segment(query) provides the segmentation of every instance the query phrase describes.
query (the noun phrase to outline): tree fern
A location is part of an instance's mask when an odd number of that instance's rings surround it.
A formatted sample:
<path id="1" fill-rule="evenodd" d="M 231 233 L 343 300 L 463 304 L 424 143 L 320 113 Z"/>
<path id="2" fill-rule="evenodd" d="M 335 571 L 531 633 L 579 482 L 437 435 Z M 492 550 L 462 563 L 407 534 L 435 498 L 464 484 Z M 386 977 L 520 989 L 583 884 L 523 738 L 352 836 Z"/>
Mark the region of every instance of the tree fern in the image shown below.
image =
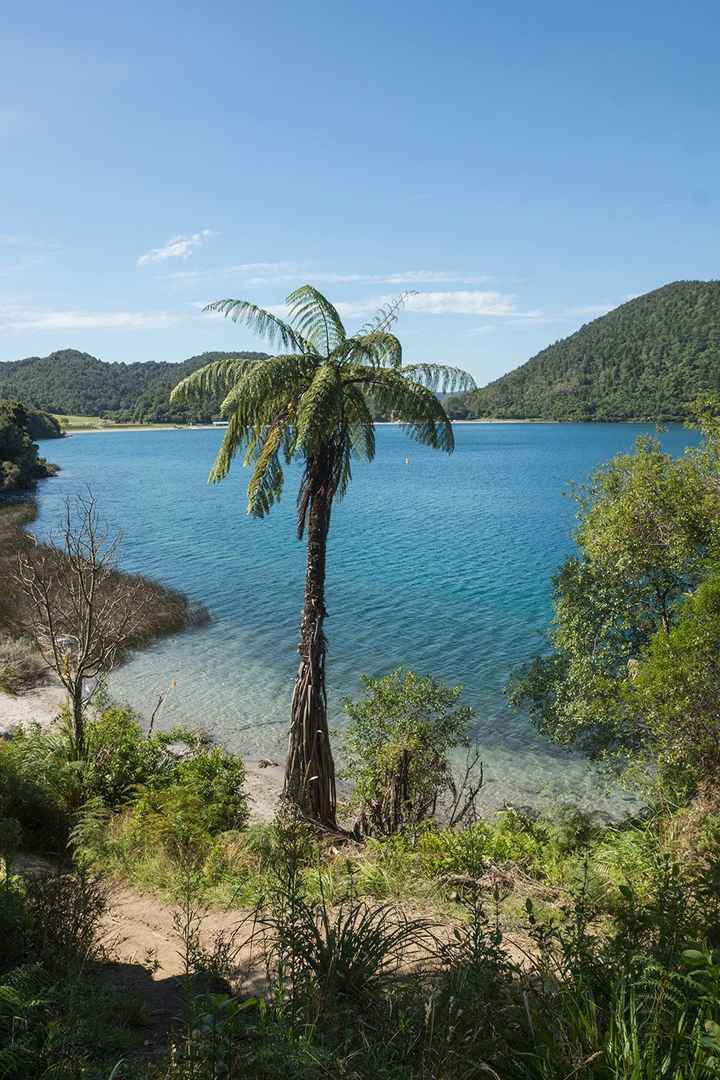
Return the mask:
<path id="1" fill-rule="evenodd" d="M 229 299 L 217 301 L 206 308 L 250 327 L 284 351 L 265 359 L 225 359 L 206 365 L 183 380 L 173 391 L 172 401 L 191 401 L 209 394 L 223 393 L 222 414 L 228 418 L 228 427 L 209 478 L 212 483 L 225 478 L 238 452 L 250 470 L 247 513 L 262 519 L 281 496 L 284 479 L 283 466 L 298 458 L 304 467 L 297 504 L 297 535 L 307 535 L 308 555 L 305 597 L 299 644 L 300 661 L 292 702 L 286 793 L 309 817 L 326 826 L 335 827 L 335 781 L 326 717 L 324 603 L 326 544 L 333 501 L 344 496 L 351 480 L 353 456 L 372 461 L 376 450 L 372 405 L 401 422 L 408 434 L 425 445 L 450 452 L 454 449 L 453 428 L 436 393 L 472 389 L 474 380 L 457 368 L 425 363 L 403 366 L 401 341 L 390 331 L 409 293 L 385 305 L 358 333 L 348 336 L 336 307 L 313 287 L 305 284 L 287 297 L 288 321 L 247 301 Z"/>

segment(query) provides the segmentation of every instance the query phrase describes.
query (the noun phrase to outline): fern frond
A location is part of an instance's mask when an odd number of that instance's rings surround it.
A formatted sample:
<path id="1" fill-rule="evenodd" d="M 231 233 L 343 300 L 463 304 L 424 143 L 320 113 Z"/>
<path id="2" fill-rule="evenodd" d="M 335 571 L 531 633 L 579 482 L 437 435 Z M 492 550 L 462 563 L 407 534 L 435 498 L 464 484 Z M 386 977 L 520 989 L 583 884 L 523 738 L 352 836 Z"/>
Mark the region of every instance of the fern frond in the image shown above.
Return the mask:
<path id="1" fill-rule="evenodd" d="M 356 380 L 367 392 L 371 393 L 380 408 L 397 419 L 410 436 L 420 443 L 449 452 L 454 451 L 454 437 L 451 423 L 441 403 L 431 389 L 391 369 L 358 368 Z"/>
<path id="2" fill-rule="evenodd" d="M 404 292 L 392 301 L 381 307 L 368 323 L 361 327 L 356 336 L 360 336 L 369 333 L 388 330 L 398 318 L 400 310 L 405 304 L 410 296 L 417 295 L 417 290 L 409 290 Z"/>
<path id="3" fill-rule="evenodd" d="M 233 459 L 239 448 L 245 444 L 252 435 L 252 429 L 243 423 L 239 415 L 235 414 L 229 418 L 228 426 L 225 431 L 223 440 L 208 478 L 208 483 L 216 484 L 227 476 Z"/>
<path id="4" fill-rule="evenodd" d="M 337 310 L 319 291 L 309 285 L 303 285 L 291 293 L 287 298 L 291 320 L 305 339 L 309 340 L 325 357 L 329 357 L 333 350 L 347 338 L 344 326 Z"/>
<path id="5" fill-rule="evenodd" d="M 282 445 L 286 417 L 280 416 L 266 433 L 262 445 L 259 449 L 253 473 L 248 485 L 247 513 L 252 516 L 261 518 L 267 515 L 272 507 L 281 497 L 284 479 L 283 471 L 279 461 L 279 451 Z"/>
<path id="6" fill-rule="evenodd" d="M 233 321 L 243 323 L 271 342 L 278 340 L 284 349 L 293 349 L 299 352 L 310 352 L 314 351 L 310 343 L 290 326 L 274 314 L 247 301 L 231 299 L 225 299 L 208 304 L 203 311 L 219 312 Z"/>
<path id="7" fill-rule="evenodd" d="M 349 360 L 355 363 L 369 362 L 371 366 L 399 368 L 402 361 L 402 347 L 398 337 L 384 330 L 376 330 L 362 335 L 357 335 L 349 340 L 347 354 Z"/>
<path id="8" fill-rule="evenodd" d="M 373 417 L 364 395 L 359 387 L 351 385 L 345 385 L 345 409 L 348 422 L 350 445 L 353 453 L 370 462 L 375 457 L 375 431 Z"/>
<path id="9" fill-rule="evenodd" d="M 343 413 L 343 386 L 337 370 L 333 364 L 324 364 L 316 370 L 313 380 L 301 397 L 298 405 L 297 424 L 297 444 L 306 455 L 319 448 L 331 438 L 342 425 Z"/>
<path id="10" fill-rule="evenodd" d="M 420 363 L 421 364 L 406 365 L 399 368 L 399 372 L 404 376 L 422 383 L 435 392 L 447 393 L 468 391 L 477 388 L 474 379 L 466 372 L 459 368 L 443 365 Z"/>
<path id="11" fill-rule="evenodd" d="M 228 389 L 233 385 L 253 366 L 263 363 L 264 360 L 236 358 L 223 358 L 203 366 L 178 383 L 172 391 L 170 397 L 171 403 L 187 402 L 227 393 Z"/>
<path id="12" fill-rule="evenodd" d="M 221 406 L 222 415 L 228 416 L 239 410 L 247 423 L 254 423 L 268 415 L 268 402 L 281 397 L 293 398 L 302 393 L 312 380 L 316 367 L 316 359 L 306 354 L 276 355 L 248 370 L 228 393 Z"/>

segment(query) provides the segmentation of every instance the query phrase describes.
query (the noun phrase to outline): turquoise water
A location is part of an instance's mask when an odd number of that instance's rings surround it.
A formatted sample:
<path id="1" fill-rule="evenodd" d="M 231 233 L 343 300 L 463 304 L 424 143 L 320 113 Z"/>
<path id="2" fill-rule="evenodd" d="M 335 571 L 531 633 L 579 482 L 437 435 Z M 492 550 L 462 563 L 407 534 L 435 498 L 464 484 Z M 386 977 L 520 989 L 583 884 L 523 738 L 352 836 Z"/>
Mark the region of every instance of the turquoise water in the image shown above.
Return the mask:
<path id="1" fill-rule="evenodd" d="M 636 425 L 507 425 L 456 425 L 456 454 L 449 456 L 417 447 L 397 427 L 378 427 L 376 460 L 370 465 L 358 463 L 348 497 L 333 511 L 328 574 L 329 699 L 333 724 L 342 725 L 341 699 L 358 691 L 358 674 L 379 675 L 401 664 L 466 687 L 465 698 L 477 711 L 477 734 L 483 749 L 487 805 L 539 803 L 552 797 L 597 805 L 602 802 L 597 776 L 583 761 L 554 748 L 506 705 L 501 689 L 512 667 L 542 648 L 550 614 L 550 576 L 571 549 L 575 506 L 562 494 L 570 481 L 579 481 L 614 453 L 631 448 L 636 435 L 652 428 Z M 288 470 L 285 499 L 264 522 L 245 515 L 245 473 L 239 464 L 223 484 L 210 488 L 205 481 L 222 433 L 213 429 L 81 434 L 44 444 L 43 451 L 63 469 L 58 477 L 40 486 L 38 533 L 56 522 L 65 497 L 91 487 L 107 520 L 124 531 L 121 566 L 151 575 L 209 606 L 211 624 L 165 640 L 135 656 L 111 677 L 111 691 L 148 715 L 162 690 L 175 680 L 162 711 L 161 725 L 182 722 L 200 726 L 231 747 L 250 756 L 268 755 L 282 761 L 304 575 L 304 548 L 293 536 L 297 469 Z M 675 452 L 696 441 L 695 435 L 675 426 L 663 435 L 663 443 Z"/>

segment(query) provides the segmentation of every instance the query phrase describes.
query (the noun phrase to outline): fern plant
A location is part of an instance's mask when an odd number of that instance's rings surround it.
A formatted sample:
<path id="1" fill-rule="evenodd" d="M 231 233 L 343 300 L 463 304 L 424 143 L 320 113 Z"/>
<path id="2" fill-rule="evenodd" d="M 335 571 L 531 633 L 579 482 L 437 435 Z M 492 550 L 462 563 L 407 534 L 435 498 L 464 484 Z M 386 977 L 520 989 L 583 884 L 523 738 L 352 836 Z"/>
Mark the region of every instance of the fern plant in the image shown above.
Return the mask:
<path id="1" fill-rule="evenodd" d="M 280 498 L 283 487 L 283 465 L 297 459 L 304 465 L 297 502 L 297 536 L 307 538 L 307 566 L 299 648 L 300 659 L 292 698 L 285 794 L 307 817 L 328 828 L 336 828 L 335 771 L 328 733 L 325 676 L 326 640 L 324 635 L 326 551 L 333 502 L 348 491 L 353 456 L 371 460 L 375 453 L 375 432 L 371 404 L 402 422 L 410 435 L 421 443 L 450 453 L 454 447 L 452 426 L 435 392 L 471 389 L 473 379 L 460 369 L 432 364 L 403 364 L 400 340 L 390 331 L 408 294 L 381 309 L 372 321 L 349 336 L 334 305 L 313 287 L 305 284 L 287 297 L 288 321 L 247 301 L 228 299 L 209 304 L 207 309 L 246 324 L 280 348 L 277 354 L 265 359 L 224 359 L 208 364 L 180 382 L 171 395 L 174 402 L 188 402 L 212 394 L 225 394 L 221 412 L 229 420 L 225 436 L 209 478 L 212 483 L 224 479 L 237 452 L 244 451 L 244 464 L 252 468 L 248 489 L 248 513 L 263 518 Z"/>

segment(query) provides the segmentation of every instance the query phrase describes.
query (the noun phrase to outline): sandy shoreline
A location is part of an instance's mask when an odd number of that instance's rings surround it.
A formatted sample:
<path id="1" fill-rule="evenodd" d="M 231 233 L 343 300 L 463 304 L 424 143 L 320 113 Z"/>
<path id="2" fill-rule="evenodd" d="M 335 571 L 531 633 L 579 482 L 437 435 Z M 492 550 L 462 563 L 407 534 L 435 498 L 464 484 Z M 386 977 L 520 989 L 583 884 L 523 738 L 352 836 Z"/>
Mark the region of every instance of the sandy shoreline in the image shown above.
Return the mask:
<path id="1" fill-rule="evenodd" d="M 86 428 L 72 428 L 65 431 L 63 437 L 69 437 L 80 434 L 97 434 L 129 432 L 133 433 L 147 431 L 181 431 L 204 430 L 225 430 L 225 428 L 210 424 L 185 426 L 187 425 L 158 424 L 160 425 L 135 425 Z"/>
<path id="2" fill-rule="evenodd" d="M 166 424 L 168 425 L 141 425 L 113 426 L 93 428 L 79 428 L 66 431 L 64 437 L 70 437 L 75 435 L 90 434 L 118 433 L 125 432 L 133 433 L 147 431 L 189 431 L 210 430 L 225 431 L 224 427 L 212 424 L 178 425 Z M 562 421 L 535 419 L 514 419 L 476 418 L 478 419 L 452 420 L 452 425 L 494 425 L 517 424 L 558 424 Z M 385 421 L 376 421 L 375 426 L 385 426 L 402 427 L 401 423 Z"/>
<path id="3" fill-rule="evenodd" d="M 26 726 L 37 723 L 44 729 L 50 728 L 58 716 L 67 699 L 67 694 L 57 681 L 48 676 L 38 685 L 17 695 L 10 695 L 0 691 L 0 738 L 7 736 L 18 725 Z"/>

